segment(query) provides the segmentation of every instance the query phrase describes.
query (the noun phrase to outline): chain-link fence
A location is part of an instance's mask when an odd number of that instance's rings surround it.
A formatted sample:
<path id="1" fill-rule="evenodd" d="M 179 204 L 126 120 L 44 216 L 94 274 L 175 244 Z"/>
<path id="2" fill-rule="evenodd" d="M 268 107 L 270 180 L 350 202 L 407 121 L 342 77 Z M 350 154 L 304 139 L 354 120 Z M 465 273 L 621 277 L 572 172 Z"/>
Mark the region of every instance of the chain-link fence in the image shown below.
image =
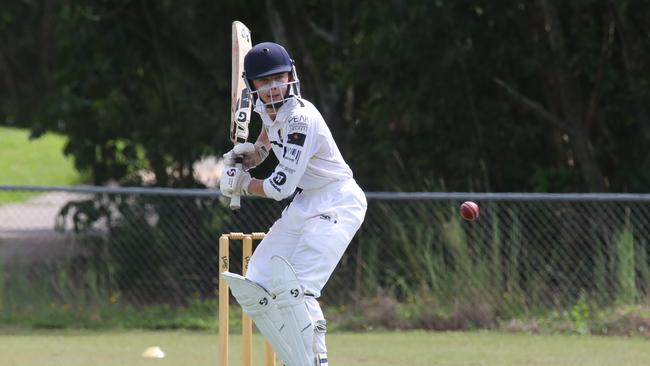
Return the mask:
<path id="1" fill-rule="evenodd" d="M 576 304 L 606 307 L 618 304 L 650 304 L 650 261 L 648 257 L 650 195 L 386 193 L 367 193 L 369 205 L 366 219 L 324 291 L 322 301 L 331 309 L 361 309 L 367 318 L 376 314 L 386 326 L 411 318 L 410 326 L 440 328 L 494 325 L 497 321 L 576 308 Z M 0 311 L 25 305 L 83 302 L 85 306 L 100 306 L 106 302 L 117 302 L 138 308 L 153 304 L 184 305 L 192 299 L 214 299 L 218 271 L 217 244 L 220 233 L 266 231 L 288 203 L 245 197 L 242 210 L 232 213 L 215 191 L 202 190 L 73 188 L 0 187 Z M 457 208 L 463 200 L 476 200 L 482 208 L 480 218 L 471 222 L 461 220 Z M 372 313 L 371 308 L 394 308 L 401 304 L 413 304 L 413 313 L 391 320 L 384 311 Z M 231 264 L 236 268 L 241 249 L 233 244 Z"/>

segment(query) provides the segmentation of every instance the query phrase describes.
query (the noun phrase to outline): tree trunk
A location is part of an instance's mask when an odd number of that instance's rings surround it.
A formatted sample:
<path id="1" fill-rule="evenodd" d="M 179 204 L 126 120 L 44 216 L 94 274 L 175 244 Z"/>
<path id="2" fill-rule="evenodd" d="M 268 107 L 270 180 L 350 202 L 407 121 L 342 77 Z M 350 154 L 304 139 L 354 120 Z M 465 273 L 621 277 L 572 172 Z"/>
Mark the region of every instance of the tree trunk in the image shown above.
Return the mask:
<path id="1" fill-rule="evenodd" d="M 642 35 L 635 33 L 628 23 L 627 7 L 623 5 L 618 7 L 613 6 L 613 11 L 617 25 L 619 39 L 621 40 L 621 50 L 629 92 L 634 98 L 636 106 L 637 119 L 644 139 L 650 141 L 650 122 L 647 107 L 649 101 L 643 97 L 643 92 L 644 88 L 641 83 L 646 76 L 647 70 L 642 50 L 643 44 Z"/>
<path id="2" fill-rule="evenodd" d="M 554 77 L 558 82 L 558 92 L 560 96 L 562 112 L 565 122 L 571 127 L 569 134 L 578 165 L 588 190 L 592 192 L 601 192 L 606 190 L 603 174 L 597 160 L 596 153 L 590 138 L 590 131 L 584 121 L 584 106 L 581 96 L 581 92 L 577 81 L 571 77 L 567 66 L 568 61 L 564 35 L 555 5 L 550 0 L 538 0 L 543 11 L 552 56 L 555 62 L 552 66 Z"/>

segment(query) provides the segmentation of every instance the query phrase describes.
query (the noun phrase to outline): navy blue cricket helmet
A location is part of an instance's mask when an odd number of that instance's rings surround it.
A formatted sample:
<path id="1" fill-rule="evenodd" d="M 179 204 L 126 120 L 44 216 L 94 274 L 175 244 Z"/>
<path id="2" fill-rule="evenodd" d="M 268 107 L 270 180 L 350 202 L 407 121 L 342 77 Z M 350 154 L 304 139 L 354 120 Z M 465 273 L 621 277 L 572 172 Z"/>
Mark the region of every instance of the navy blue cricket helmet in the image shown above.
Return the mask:
<path id="1" fill-rule="evenodd" d="M 244 63 L 245 77 L 250 81 L 268 76 L 285 72 L 292 72 L 293 67 L 293 63 L 288 53 L 285 48 L 278 44 L 270 42 L 264 42 L 256 45 L 249 50 L 244 59 Z"/>
<path id="2" fill-rule="evenodd" d="M 244 59 L 244 70 L 243 77 L 254 99 L 257 100 L 258 94 L 253 84 L 253 80 L 287 72 L 291 74 L 292 80 L 287 83 L 288 88 L 282 101 L 272 101 L 264 104 L 275 109 L 279 108 L 283 103 L 285 98 L 293 96 L 300 97 L 299 80 L 294 65 L 293 61 L 284 47 L 276 43 L 270 42 L 263 42 L 254 46 L 249 50 Z"/>

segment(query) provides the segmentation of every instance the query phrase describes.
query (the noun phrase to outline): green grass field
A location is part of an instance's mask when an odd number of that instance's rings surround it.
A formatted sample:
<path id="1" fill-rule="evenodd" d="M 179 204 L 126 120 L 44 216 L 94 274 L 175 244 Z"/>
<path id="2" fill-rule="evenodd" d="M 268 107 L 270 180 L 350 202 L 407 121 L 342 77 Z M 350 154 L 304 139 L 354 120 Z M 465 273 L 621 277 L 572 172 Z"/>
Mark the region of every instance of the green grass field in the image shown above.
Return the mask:
<path id="1" fill-rule="evenodd" d="M 62 151 L 65 143 L 65 138 L 59 135 L 47 134 L 35 140 L 29 140 L 29 131 L 22 129 L 0 127 L 0 185 L 71 185 L 81 183 L 84 177 L 75 170 L 72 158 L 64 156 Z M 30 196 L 22 192 L 0 192 L 0 203 L 20 201 Z"/>
<path id="2" fill-rule="evenodd" d="M 81 182 L 81 176 L 74 168 L 72 159 L 64 156 L 62 150 L 65 143 L 65 138 L 57 135 L 47 134 L 37 139 L 29 140 L 29 131 L 20 129 L 5 127 L 0 127 L 0 177 L 0 185 L 66 185 L 75 184 Z"/>
<path id="3" fill-rule="evenodd" d="M 486 332 L 453 332 L 439 333 L 415 331 L 409 332 L 336 333 L 329 335 L 330 365 L 335 366 L 375 366 L 380 365 L 403 366 L 462 365 L 503 366 L 519 365 L 524 366 L 559 366 L 650 365 L 650 348 L 647 340 L 639 338 L 513 334 Z M 217 365 L 217 335 L 209 332 L 157 331 L 116 331 L 106 332 L 76 331 L 24 331 L 14 334 L 0 333 L 0 365 L 166 365 L 187 366 Z M 166 353 L 165 359 L 145 359 L 140 356 L 147 347 L 156 345 Z M 239 337 L 234 334 L 231 338 L 231 365 L 240 365 Z M 254 365 L 262 365 L 262 340 L 258 335 L 255 340 L 256 351 Z"/>

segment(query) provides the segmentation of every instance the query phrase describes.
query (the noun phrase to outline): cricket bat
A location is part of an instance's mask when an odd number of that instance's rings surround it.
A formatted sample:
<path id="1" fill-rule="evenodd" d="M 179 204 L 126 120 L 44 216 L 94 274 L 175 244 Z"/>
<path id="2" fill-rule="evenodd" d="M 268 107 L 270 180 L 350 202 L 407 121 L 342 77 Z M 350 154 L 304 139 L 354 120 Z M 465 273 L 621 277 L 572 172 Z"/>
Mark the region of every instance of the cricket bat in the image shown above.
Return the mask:
<path id="1" fill-rule="evenodd" d="M 241 21 L 234 21 L 232 24 L 232 42 L 231 105 L 231 119 L 230 138 L 234 145 L 247 141 L 249 133 L 249 126 L 252 110 L 252 105 L 250 93 L 244 82 L 243 77 L 244 68 L 243 65 L 244 58 L 248 51 L 252 48 L 252 44 L 250 31 Z M 234 210 L 241 208 L 239 196 L 231 196 L 230 208 Z M 242 158 L 235 158 L 235 167 L 242 170 Z"/>

